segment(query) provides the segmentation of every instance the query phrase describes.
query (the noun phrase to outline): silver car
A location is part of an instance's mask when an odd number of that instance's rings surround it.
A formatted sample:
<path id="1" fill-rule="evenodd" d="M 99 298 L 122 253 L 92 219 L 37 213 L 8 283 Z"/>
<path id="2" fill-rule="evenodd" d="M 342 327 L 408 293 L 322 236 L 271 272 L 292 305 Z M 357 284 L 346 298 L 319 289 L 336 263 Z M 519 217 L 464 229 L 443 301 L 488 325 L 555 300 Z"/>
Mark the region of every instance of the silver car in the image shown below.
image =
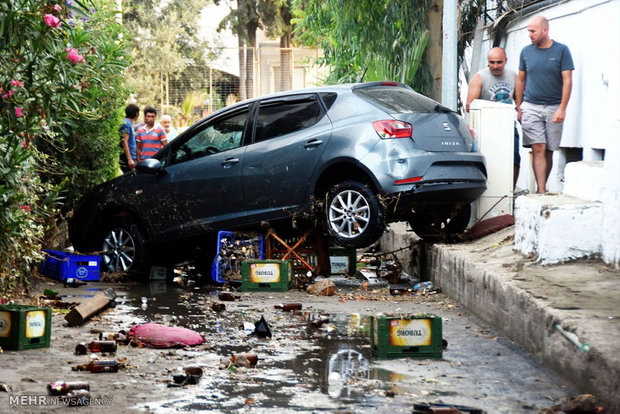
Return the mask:
<path id="1" fill-rule="evenodd" d="M 392 82 L 373 82 L 290 91 L 244 101 L 218 111 L 199 121 L 134 171 L 100 185 L 83 198 L 70 223 L 71 240 L 78 251 L 101 251 L 108 269 L 114 271 L 139 270 L 153 259 L 175 261 L 213 238 L 219 230 L 257 230 L 262 222 L 290 224 L 291 218 L 318 226 L 338 245 L 355 248 L 369 246 L 378 239 L 389 222 L 408 221 L 419 236 L 428 237 L 463 232 L 469 221 L 470 205 L 486 188 L 485 158 L 475 150 L 474 141 L 466 124 L 458 114 L 400 84 Z"/>

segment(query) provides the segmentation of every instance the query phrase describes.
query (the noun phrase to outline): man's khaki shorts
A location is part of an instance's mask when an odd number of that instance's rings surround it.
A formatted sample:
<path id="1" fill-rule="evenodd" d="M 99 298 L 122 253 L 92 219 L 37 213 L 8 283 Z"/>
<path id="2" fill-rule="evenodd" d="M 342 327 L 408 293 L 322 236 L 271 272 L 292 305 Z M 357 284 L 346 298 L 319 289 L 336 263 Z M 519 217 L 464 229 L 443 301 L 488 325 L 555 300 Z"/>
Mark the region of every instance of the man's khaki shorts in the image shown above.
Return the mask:
<path id="1" fill-rule="evenodd" d="M 534 144 L 542 143 L 546 144 L 546 150 L 555 151 L 559 149 L 560 145 L 563 126 L 563 122 L 557 123 L 553 123 L 553 117 L 560 105 L 539 105 L 526 102 L 521 103 L 522 116 L 521 121 L 523 136 L 523 147 L 529 148 Z"/>

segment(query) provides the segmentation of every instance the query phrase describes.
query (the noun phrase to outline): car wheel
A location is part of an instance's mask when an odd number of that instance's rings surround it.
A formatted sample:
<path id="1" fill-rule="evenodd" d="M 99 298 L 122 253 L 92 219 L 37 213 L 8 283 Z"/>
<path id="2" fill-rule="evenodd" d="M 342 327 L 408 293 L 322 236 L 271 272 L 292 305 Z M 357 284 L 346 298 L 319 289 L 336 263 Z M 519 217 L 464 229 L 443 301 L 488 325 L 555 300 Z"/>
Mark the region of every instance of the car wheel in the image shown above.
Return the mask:
<path id="1" fill-rule="evenodd" d="M 103 235 L 101 253 L 102 261 L 102 265 L 108 272 L 130 272 L 135 273 L 142 270 L 144 259 L 144 239 L 138 226 L 130 221 L 123 220 L 117 221 L 110 225 Z"/>
<path id="2" fill-rule="evenodd" d="M 471 204 L 467 204 L 460 206 L 434 210 L 430 210 L 416 213 L 409 221 L 410 226 L 417 235 L 424 240 L 435 242 L 444 241 L 452 235 L 462 233 L 467 227 L 469 223 L 471 215 Z"/>
<path id="3" fill-rule="evenodd" d="M 382 206 L 376 196 L 368 186 L 356 181 L 345 181 L 337 184 L 328 191 L 326 198 L 326 205 L 325 218 L 326 226 L 331 237 L 336 243 L 344 247 L 353 248 L 367 247 L 377 241 L 384 229 L 384 214 Z"/>

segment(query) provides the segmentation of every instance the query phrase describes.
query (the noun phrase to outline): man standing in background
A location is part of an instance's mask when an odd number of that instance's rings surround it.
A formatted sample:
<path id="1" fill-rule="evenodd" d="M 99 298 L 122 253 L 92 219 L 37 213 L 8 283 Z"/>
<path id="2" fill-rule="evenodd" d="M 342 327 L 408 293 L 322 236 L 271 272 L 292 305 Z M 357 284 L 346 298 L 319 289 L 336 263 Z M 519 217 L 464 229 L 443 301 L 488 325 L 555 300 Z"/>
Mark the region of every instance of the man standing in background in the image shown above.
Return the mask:
<path id="1" fill-rule="evenodd" d="M 138 162 L 142 162 L 156 154 L 161 148 L 167 144 L 167 138 L 162 126 L 156 126 L 155 123 L 157 112 L 153 107 L 148 106 L 144 108 L 144 117 L 145 125 L 140 128 L 136 134 Z"/>
<path id="2" fill-rule="evenodd" d="M 547 180 L 551 171 L 554 151 L 559 150 L 563 125 L 572 87 L 572 73 L 574 66 L 571 54 L 567 46 L 553 40 L 549 36 L 548 19 L 539 15 L 532 18 L 526 27 L 532 44 L 523 48 L 521 52 L 515 94 L 518 118 L 522 125 L 523 135 L 523 146 L 532 148 L 533 168 L 537 186 L 537 193 L 545 193 Z"/>
<path id="3" fill-rule="evenodd" d="M 507 58 L 504 49 L 497 47 L 493 47 L 489 52 L 487 57 L 488 63 L 488 67 L 478 72 L 474 75 L 469 83 L 468 93 L 466 105 L 466 111 L 469 112 L 472 101 L 476 99 L 498 102 L 514 105 L 514 93 L 516 81 L 516 72 L 505 68 Z M 514 127 L 514 140 L 513 144 L 514 148 L 513 171 L 513 186 L 515 185 L 518 177 L 520 168 L 519 137 L 517 129 Z"/>
<path id="4" fill-rule="evenodd" d="M 172 121 L 170 116 L 168 115 L 162 115 L 160 118 L 160 123 L 163 128 L 167 138 L 167 141 L 170 142 L 178 135 L 177 131 L 175 129 L 172 125 Z"/>
<path id="5" fill-rule="evenodd" d="M 125 109 L 125 116 L 119 128 L 121 153 L 119 159 L 119 164 L 122 172 L 125 173 L 134 169 L 137 162 L 136 147 L 136 139 L 134 131 L 133 124 L 139 118 L 139 107 L 134 104 L 129 104 Z"/>

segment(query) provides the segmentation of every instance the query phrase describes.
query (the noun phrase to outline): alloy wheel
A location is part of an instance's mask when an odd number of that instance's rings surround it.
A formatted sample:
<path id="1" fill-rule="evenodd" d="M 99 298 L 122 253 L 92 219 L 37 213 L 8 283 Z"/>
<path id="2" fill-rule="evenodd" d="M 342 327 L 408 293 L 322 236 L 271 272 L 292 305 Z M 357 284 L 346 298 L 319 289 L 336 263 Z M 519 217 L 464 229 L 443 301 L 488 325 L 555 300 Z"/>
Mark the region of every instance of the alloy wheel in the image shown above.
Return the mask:
<path id="1" fill-rule="evenodd" d="M 135 261 L 136 247 L 135 242 L 132 236 L 127 230 L 120 228 L 115 228 L 110 230 L 104 238 L 102 249 L 102 258 L 105 265 L 110 272 L 127 272 Z"/>
<path id="2" fill-rule="evenodd" d="M 343 238 L 353 238 L 364 232 L 368 226 L 370 219 L 370 207 L 367 199 L 359 192 L 352 190 L 345 190 L 336 195 L 333 199 L 329 207 L 329 223 L 334 233 Z"/>

